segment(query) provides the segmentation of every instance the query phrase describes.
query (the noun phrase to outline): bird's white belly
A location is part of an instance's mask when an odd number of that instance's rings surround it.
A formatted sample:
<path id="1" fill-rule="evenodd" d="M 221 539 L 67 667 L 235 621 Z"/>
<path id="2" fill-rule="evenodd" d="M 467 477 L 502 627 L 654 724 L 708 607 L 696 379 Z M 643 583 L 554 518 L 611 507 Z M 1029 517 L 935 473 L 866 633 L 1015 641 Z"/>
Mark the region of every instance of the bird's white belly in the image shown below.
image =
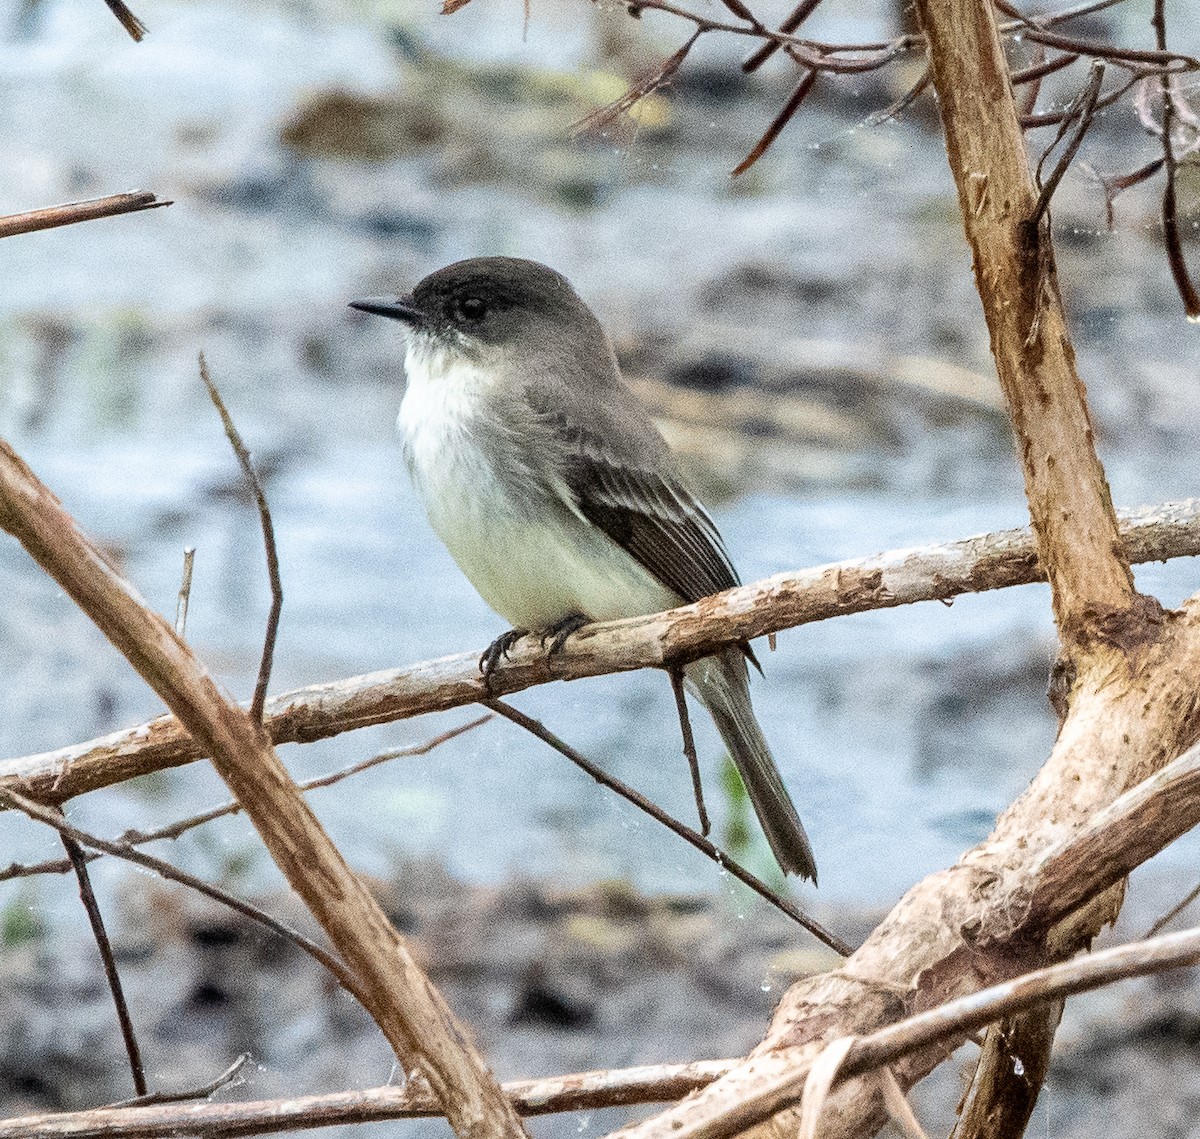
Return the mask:
<path id="1" fill-rule="evenodd" d="M 398 418 L 410 471 L 434 530 L 485 602 L 515 627 L 543 629 L 578 613 L 596 621 L 652 613 L 681 603 L 679 598 L 655 579 L 604 533 L 574 512 L 548 488 L 539 493 L 512 488 L 513 470 L 498 471 L 486 449 L 477 444 L 479 425 L 471 426 L 479 406 L 459 385 L 442 382 L 436 392 L 414 374 L 410 362 L 410 383 Z"/>

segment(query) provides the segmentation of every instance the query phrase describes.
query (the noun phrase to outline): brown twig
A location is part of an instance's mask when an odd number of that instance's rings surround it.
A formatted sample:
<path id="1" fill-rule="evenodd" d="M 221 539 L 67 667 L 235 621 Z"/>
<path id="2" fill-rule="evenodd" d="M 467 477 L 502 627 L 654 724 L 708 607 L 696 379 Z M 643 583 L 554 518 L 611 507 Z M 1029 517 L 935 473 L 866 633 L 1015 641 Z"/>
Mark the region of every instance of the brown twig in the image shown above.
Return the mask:
<path id="1" fill-rule="evenodd" d="M 139 211 L 173 205 L 171 201 L 158 200 L 153 192 L 134 191 L 91 200 L 66 204 L 0 217 L 0 238 Z"/>
<path id="2" fill-rule="evenodd" d="M 80 896 L 95 940 L 114 1005 L 130 1069 L 136 1096 L 147 1094 L 145 1071 L 140 1048 L 100 908 L 93 890 L 84 852 L 79 843 L 73 836 L 60 831 L 60 837 L 77 880 Z M 61 818 L 61 809 L 52 809 Z"/>
<path id="3" fill-rule="evenodd" d="M 778 33 L 790 35 L 795 32 L 802 24 L 819 6 L 822 0 L 801 0 L 778 27 Z M 752 73 L 761 67 L 780 47 L 778 40 L 768 40 L 743 62 L 742 68 L 745 73 Z"/>
<path id="4" fill-rule="evenodd" d="M 689 767 L 698 814 L 701 835 L 707 839 L 711 829 L 710 822 L 705 803 L 697 752 L 685 696 L 682 670 L 676 666 L 667 670 L 671 683 L 681 730 L 684 755 Z"/>
<path id="5" fill-rule="evenodd" d="M 795 88 L 782 108 L 747 155 L 731 172 L 731 177 L 737 177 L 752 167 L 773 143 L 797 111 L 815 84 L 818 71 L 808 70 Z"/>
<path id="6" fill-rule="evenodd" d="M 1037 165 L 1036 178 L 1040 183 L 1042 166 L 1054 148 L 1066 132 L 1068 124 L 1073 120 L 1077 120 L 1075 130 L 1063 150 L 1048 179 L 1042 182 L 1038 198 L 1029 221 L 1030 226 L 1037 227 L 1045 214 L 1055 191 L 1066 171 L 1073 161 L 1092 122 L 1105 72 L 1104 65 L 1098 61 L 1094 61 L 1088 83 L 1076 96 L 1053 142 L 1047 147 Z"/>
<path id="7" fill-rule="evenodd" d="M 134 1099 L 108 1105 L 108 1110 L 136 1107 L 145 1107 L 162 1104 L 171 1104 L 207 1098 L 224 1087 L 235 1084 L 242 1070 L 250 1058 L 250 1053 L 242 1053 L 225 1071 L 208 1083 L 195 1088 L 174 1092 L 156 1092 L 140 1096 Z"/>
<path id="8" fill-rule="evenodd" d="M 339 770 L 301 782 L 298 786 L 305 791 L 331 786 L 347 778 L 394 759 L 423 755 L 446 742 L 489 721 L 493 717 L 485 715 L 435 736 L 421 744 L 388 750 Z M 241 812 L 241 804 L 235 800 L 149 831 L 130 830 L 121 835 L 117 842 L 134 846 L 165 839 L 175 839 L 190 830 L 220 818 Z M 0 881 L 51 873 L 65 873 L 72 868 L 68 860 L 48 860 L 37 864 L 12 864 L 0 871 Z M 103 856 L 99 851 L 84 852 L 88 862 Z"/>
<path id="9" fill-rule="evenodd" d="M 1200 897 L 1200 883 L 1198 883 L 1184 898 L 1154 922 L 1143 938 L 1149 938 L 1155 936 Z"/>
<path id="10" fill-rule="evenodd" d="M 1160 79 L 1162 98 L 1162 125 L 1161 138 L 1165 176 L 1161 212 L 1164 242 L 1170 271 L 1183 305 L 1186 317 L 1190 320 L 1200 319 L 1200 297 L 1192 281 L 1183 251 L 1177 216 L 1176 181 L 1177 162 L 1173 151 L 1172 122 L 1174 107 L 1171 86 L 1171 76 L 1163 74 Z M 1165 0 L 1155 0 L 1152 19 L 1157 45 L 1161 51 L 1166 47 L 1166 28 Z"/>
<path id="11" fill-rule="evenodd" d="M 853 951 L 852 947 L 764 883 L 709 840 L 676 819 L 643 795 L 597 766 L 540 723 L 501 700 L 484 700 L 483 704 L 543 741 L 567 758 L 597 782 L 613 791 L 669 829 L 705 855 L 837 953 L 848 957 Z"/>
<path id="12" fill-rule="evenodd" d="M 283 601 L 283 594 L 273 522 L 267 500 L 249 453 L 217 388 L 211 379 L 203 353 L 199 353 L 200 376 L 219 415 L 227 438 L 236 456 L 244 477 L 252 493 L 259 514 L 272 600 L 265 629 L 259 669 L 253 698 L 250 707 L 250 716 L 257 723 L 262 724 L 267 690 L 272 669 L 280 615 Z"/>
<path id="13" fill-rule="evenodd" d="M 119 842 L 112 842 L 86 832 L 67 822 L 56 808 L 45 807 L 10 789 L 0 789 L 0 799 L 35 820 L 52 827 L 61 834 L 85 846 L 150 870 L 164 878 L 188 887 L 240 913 L 289 941 L 319 962 L 351 993 L 357 995 L 360 987 L 356 979 L 343 963 L 315 942 L 251 904 L 169 863 Z"/>
<path id="14" fill-rule="evenodd" d="M 544 683 L 663 665 L 670 660 L 694 658 L 769 633 L 842 616 L 1046 580 L 1030 529 L 1014 529 L 923 547 L 902 549 L 774 576 L 668 613 L 589 626 L 573 635 L 553 658 L 534 645 L 518 645 L 490 676 L 490 690 L 480 678 L 477 651 L 283 693 L 268 700 L 265 727 L 274 743 L 307 743 L 360 728 L 478 702 L 492 694 L 507 695 Z M 140 775 L 196 761 L 203 751 L 169 715 L 100 738 L 45 753 L 0 761 L 0 786 L 12 786 L 46 802 L 57 802 Z M 1125 512 L 1119 527 L 1123 549 L 1132 564 L 1200 554 L 1200 499 Z"/>
<path id="15" fill-rule="evenodd" d="M 147 26 L 136 16 L 122 0 L 105 0 L 107 6 L 125 30 L 135 42 L 141 42 L 148 30 Z"/>
<path id="16" fill-rule="evenodd" d="M 113 1107 L 0 1120 L 0 1139 L 28 1139 L 32 1136 L 52 1136 L 56 1139 L 158 1139 L 172 1135 L 196 1136 L 200 1139 L 230 1139 L 288 1131 L 437 1116 L 439 1109 L 423 1080 L 416 1079 L 403 1086 L 389 1086 L 275 1100 L 194 1104 L 183 1107 Z M 506 1082 L 502 1088 L 520 1115 L 529 1116 L 671 1101 L 707 1085 L 740 1062 L 728 1059 L 674 1064 L 657 1064 Z"/>

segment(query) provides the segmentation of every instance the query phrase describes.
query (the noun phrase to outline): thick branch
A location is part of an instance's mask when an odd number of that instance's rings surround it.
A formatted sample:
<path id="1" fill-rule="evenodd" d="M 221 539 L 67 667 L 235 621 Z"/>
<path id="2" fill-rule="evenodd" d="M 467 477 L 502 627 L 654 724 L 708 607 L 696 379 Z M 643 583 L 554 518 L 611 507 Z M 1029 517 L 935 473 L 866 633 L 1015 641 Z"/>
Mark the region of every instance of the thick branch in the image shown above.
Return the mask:
<path id="1" fill-rule="evenodd" d="M 142 602 L 80 532 L 70 515 L 5 442 L 0 442 L 0 526 L 10 532 L 91 618 L 167 704 L 209 757 L 259 832 L 276 863 L 329 936 L 356 979 L 356 992 L 406 1067 L 424 1072 L 458 1135 L 475 1139 L 524 1134 L 519 1120 L 467 1036 L 415 960 L 404 941 L 327 836 L 260 729 L 219 687 L 170 626 Z"/>
<path id="2" fill-rule="evenodd" d="M 1143 611 L 1121 550 L 1109 489 L 1096 452 L 1083 384 L 1078 376 L 1058 287 L 1048 220 L 1033 222 L 1039 196 L 1029 166 L 1003 50 L 990 3 L 979 0 L 918 0 L 917 11 L 929 42 L 930 62 L 951 165 L 1000 381 L 1012 417 L 1041 564 L 1047 568 L 1060 635 L 1068 647 L 1111 638 L 1124 645 L 1144 634 Z"/>
<path id="3" fill-rule="evenodd" d="M 265 727 L 275 743 L 309 742 L 358 728 L 459 706 L 549 682 L 659 665 L 677 655 L 692 656 L 716 645 L 851 613 L 934 600 L 1043 580 L 1029 529 L 996 532 L 941 545 L 903 549 L 770 578 L 669 613 L 588 627 L 575 634 L 552 661 L 536 646 L 525 641 L 493 672 L 491 693 L 484 688 L 474 652 L 311 687 L 276 696 L 267 702 Z M 60 803 L 85 792 L 201 758 L 201 750 L 170 715 L 67 748 L 0 762 L 0 786 L 10 783 L 39 801 Z M 1120 530 L 1130 562 L 1147 562 L 1200 554 L 1200 501 L 1192 500 L 1124 514 Z"/>
<path id="4" fill-rule="evenodd" d="M 1110 678 L 1088 682 L 1077 695 L 1052 756 L 1028 790 L 1000 818 L 991 836 L 949 868 L 916 884 L 841 969 L 796 983 L 784 997 L 767 1038 L 745 1064 L 683 1103 L 618 1134 L 623 1139 L 713 1138 L 741 1133 L 793 1100 L 779 1088 L 809 1064 L 822 1047 L 838 1037 L 867 1035 L 1045 964 L 1047 925 L 1068 916 L 1079 898 L 1102 898 L 1118 877 L 1171 841 L 1200 815 L 1200 747 L 1115 803 L 1124 780 L 1147 771 L 1200 730 L 1194 678 L 1200 665 L 1200 601 L 1196 600 L 1153 649 L 1137 683 Z M 863 1139 L 886 1119 L 868 1086 L 835 1094 L 822 1128 L 823 1139 Z M 942 1045 L 908 1053 L 893 1068 L 902 1085 L 911 1085 L 946 1058 L 957 1037 Z M 780 1136 L 795 1134 L 795 1113 L 788 1111 L 770 1121 L 763 1133 Z M 1046 884 L 1063 882 L 1069 867 L 1079 876 L 1078 887 L 1059 899 Z M 993 1010 L 992 1020 L 1013 1008 Z"/>

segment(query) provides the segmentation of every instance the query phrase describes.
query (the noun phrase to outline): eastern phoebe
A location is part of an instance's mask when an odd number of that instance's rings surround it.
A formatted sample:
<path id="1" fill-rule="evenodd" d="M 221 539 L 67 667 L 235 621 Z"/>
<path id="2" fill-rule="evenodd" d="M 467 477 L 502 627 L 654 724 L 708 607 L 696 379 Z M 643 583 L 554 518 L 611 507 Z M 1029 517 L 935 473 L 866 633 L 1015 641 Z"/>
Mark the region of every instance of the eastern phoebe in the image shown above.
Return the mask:
<path id="1" fill-rule="evenodd" d="M 487 604 L 515 627 L 483 656 L 485 671 L 525 632 L 538 632 L 556 648 L 581 624 L 660 612 L 740 584 L 716 526 L 680 473 L 668 446 L 621 377 L 611 344 L 597 319 L 560 274 L 534 261 L 495 257 L 459 261 L 426 277 L 409 296 L 354 301 L 353 308 L 399 320 L 407 326 L 406 385 L 398 420 L 407 466 L 435 531 Z M 742 779 L 772 850 L 783 870 L 817 880 L 810 844 L 751 708 L 745 648 L 731 648 L 685 666 L 685 679 L 709 711 Z"/>

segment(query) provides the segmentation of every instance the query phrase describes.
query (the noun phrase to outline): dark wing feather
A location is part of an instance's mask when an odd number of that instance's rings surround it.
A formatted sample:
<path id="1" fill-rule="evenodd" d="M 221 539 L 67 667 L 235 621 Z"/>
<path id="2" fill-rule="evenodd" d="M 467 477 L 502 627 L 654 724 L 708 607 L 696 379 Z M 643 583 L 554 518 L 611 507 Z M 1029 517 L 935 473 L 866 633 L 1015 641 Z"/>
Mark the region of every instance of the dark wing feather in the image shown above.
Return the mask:
<path id="1" fill-rule="evenodd" d="M 632 464 L 613 455 L 595 434 L 576 429 L 567 463 L 566 482 L 580 512 L 643 565 L 656 579 L 689 603 L 740 584 L 715 524 L 700 503 L 670 468 L 670 457 L 664 445 L 654 464 Z"/>

